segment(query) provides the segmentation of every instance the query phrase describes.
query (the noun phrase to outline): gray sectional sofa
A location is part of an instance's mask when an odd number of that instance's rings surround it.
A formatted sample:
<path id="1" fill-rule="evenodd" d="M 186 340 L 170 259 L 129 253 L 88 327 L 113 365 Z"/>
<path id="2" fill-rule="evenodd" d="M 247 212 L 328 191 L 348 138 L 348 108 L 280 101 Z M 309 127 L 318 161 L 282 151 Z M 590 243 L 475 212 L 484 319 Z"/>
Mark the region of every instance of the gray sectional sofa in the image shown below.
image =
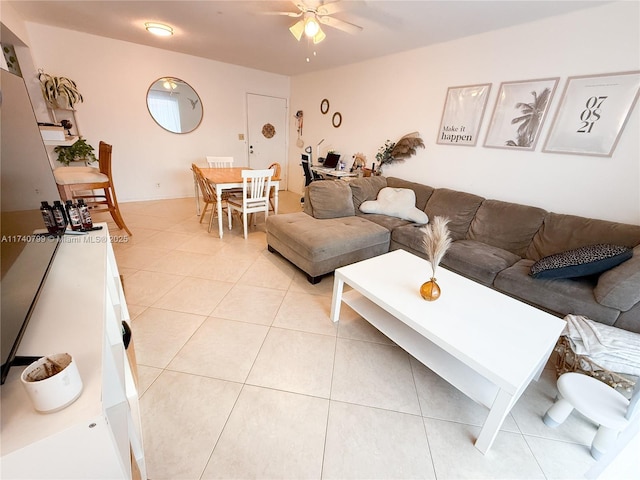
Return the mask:
<path id="1" fill-rule="evenodd" d="M 379 176 L 358 179 L 351 181 L 318 181 L 310 184 L 305 193 L 304 211 L 268 217 L 266 225 L 268 249 L 272 252 L 278 252 L 306 273 L 310 282 L 315 283 L 323 276 L 342 266 L 397 249 L 403 249 L 426 259 L 426 254 L 421 243 L 420 225 L 392 216 L 360 212 L 362 202 L 376 199 L 379 191 L 384 187 L 407 188 L 415 192 L 417 209 L 424 211 L 429 217 L 442 216 L 449 218 L 449 229 L 453 242 L 442 262 L 443 266 L 490 287 L 559 316 L 570 314 L 582 315 L 605 324 L 640 333 L 640 226 L 548 212 L 540 208 L 485 198 L 469 193 L 443 188 L 437 188 L 396 178 Z M 533 278 L 530 274 L 531 267 L 537 260 L 565 251 L 597 244 L 616 244 L 634 249 L 631 258 L 601 274 L 574 278 L 550 279 Z"/>

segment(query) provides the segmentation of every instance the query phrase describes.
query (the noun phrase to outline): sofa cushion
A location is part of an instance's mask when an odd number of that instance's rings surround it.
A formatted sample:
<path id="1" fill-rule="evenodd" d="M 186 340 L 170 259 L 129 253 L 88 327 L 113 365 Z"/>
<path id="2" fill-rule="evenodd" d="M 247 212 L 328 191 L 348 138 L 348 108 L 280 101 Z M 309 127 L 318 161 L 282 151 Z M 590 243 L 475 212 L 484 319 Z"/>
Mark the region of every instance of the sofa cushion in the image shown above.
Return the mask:
<path id="1" fill-rule="evenodd" d="M 407 249 L 415 252 L 419 252 L 422 257 L 426 259 L 426 251 L 422 239 L 424 235 L 420 225 L 411 223 L 403 226 L 399 226 L 393 229 L 391 235 L 392 240 L 397 246 L 404 247 L 408 247 Z"/>
<path id="2" fill-rule="evenodd" d="M 449 219 L 448 227 L 453 241 L 459 240 L 465 238 L 471 222 L 480 205 L 484 199 L 481 197 L 473 194 L 442 188 L 435 190 L 429 199 L 424 212 L 431 218 L 438 216 L 445 217 Z"/>
<path id="3" fill-rule="evenodd" d="M 640 245 L 633 248 L 633 257 L 615 268 L 613 268 L 599 276 L 597 285 L 594 291 L 595 298 L 600 304 L 625 311 L 631 309 L 636 303 L 640 302 Z"/>
<path id="4" fill-rule="evenodd" d="M 633 307 L 628 310 L 621 312 L 618 318 L 614 324 L 615 327 L 634 332 L 640 333 L 640 303 L 636 303 Z"/>
<path id="5" fill-rule="evenodd" d="M 366 177 L 353 179 L 347 184 L 350 186 L 352 193 L 353 204 L 356 211 L 358 211 L 362 202 L 369 200 L 376 200 L 379 191 L 383 188 L 387 186 L 387 181 L 386 177 L 380 176 L 373 176 L 371 177 Z"/>
<path id="6" fill-rule="evenodd" d="M 312 182 L 308 187 L 308 195 L 313 217 L 320 219 L 324 219 L 337 218 L 356 215 L 355 214 L 351 191 L 347 182 L 340 180 L 327 180 Z"/>
<path id="7" fill-rule="evenodd" d="M 387 177 L 387 186 L 395 188 L 411 188 L 415 193 L 416 197 L 415 206 L 420 210 L 424 211 L 428 200 L 433 193 L 435 189 L 432 187 L 418 183 L 405 180 L 394 177 Z"/>
<path id="8" fill-rule="evenodd" d="M 546 256 L 572 249 L 590 245 L 609 243 L 633 248 L 640 243 L 640 226 L 606 221 L 571 215 L 548 213 L 541 227 L 536 234 L 527 250 L 526 257 L 533 260 L 538 260 Z"/>
<path id="9" fill-rule="evenodd" d="M 399 218 L 423 225 L 428 223 L 428 217 L 424 212 L 416 208 L 415 203 L 416 199 L 414 190 L 401 188 L 384 187 L 378 193 L 376 200 L 368 200 L 363 202 L 360 206 L 360 211 L 367 213 L 377 213 Z"/>
<path id="10" fill-rule="evenodd" d="M 353 216 L 319 220 L 301 212 L 268 216 L 266 222 L 267 244 L 311 276 L 317 276 L 332 272 L 336 268 L 388 252 L 389 247 L 390 231 L 361 217 Z"/>
<path id="11" fill-rule="evenodd" d="M 626 247 L 608 244 L 599 244 L 579 248 L 544 257 L 533 264 L 529 274 L 535 278 L 573 278 L 597 274 L 614 267 L 631 258 L 632 250 Z"/>
<path id="12" fill-rule="evenodd" d="M 311 206 L 311 202 L 309 198 L 309 185 L 304 188 L 303 210 L 303 212 L 310 216 L 313 216 L 313 211 Z"/>
<path id="13" fill-rule="evenodd" d="M 58 167 L 53 170 L 55 180 L 58 185 L 70 185 L 82 183 L 105 183 L 109 182 L 109 178 L 107 175 L 100 172 L 98 167 Z"/>
<path id="14" fill-rule="evenodd" d="M 384 227 L 392 233 L 396 228 L 406 225 L 418 225 L 402 219 L 381 214 L 368 214 L 360 212 L 356 212 L 356 215 L 360 216 L 365 219 L 372 222 Z"/>
<path id="15" fill-rule="evenodd" d="M 488 244 L 508 251 L 520 257 L 524 257 L 533 237 L 541 226 L 547 212 L 539 208 L 495 200 L 485 200 L 478 209 L 471 223 L 468 234 L 469 239 Z"/>
<path id="16" fill-rule="evenodd" d="M 472 240 L 460 240 L 451 245 L 442 261 L 442 265 L 473 279 L 485 285 L 491 286 L 495 278 L 499 272 L 521 260 L 519 256 L 501 248 Z"/>
<path id="17" fill-rule="evenodd" d="M 612 325 L 616 320 L 619 314 L 618 310 L 602 305 L 595 300 L 593 292 L 596 282 L 593 277 L 584 277 L 576 279 L 535 279 L 528 274 L 534 260 L 524 259 L 498 273 L 494 282 L 494 288 L 520 299 L 525 302 L 561 316 L 572 314 L 582 315 L 608 325 Z"/>

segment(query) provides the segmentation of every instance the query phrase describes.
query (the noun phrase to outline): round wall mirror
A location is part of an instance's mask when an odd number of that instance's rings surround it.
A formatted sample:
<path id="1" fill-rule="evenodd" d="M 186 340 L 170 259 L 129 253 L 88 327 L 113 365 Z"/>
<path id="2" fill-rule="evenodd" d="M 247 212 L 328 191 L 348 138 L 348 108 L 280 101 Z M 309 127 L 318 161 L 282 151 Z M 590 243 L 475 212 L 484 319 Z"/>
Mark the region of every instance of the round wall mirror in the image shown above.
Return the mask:
<path id="1" fill-rule="evenodd" d="M 174 77 L 163 77 L 152 83 L 147 93 L 147 106 L 150 114 L 158 125 L 169 132 L 181 134 L 188 133 L 196 129 L 202 121 L 203 111 L 201 100 L 195 90 L 188 84 L 182 80 Z"/>

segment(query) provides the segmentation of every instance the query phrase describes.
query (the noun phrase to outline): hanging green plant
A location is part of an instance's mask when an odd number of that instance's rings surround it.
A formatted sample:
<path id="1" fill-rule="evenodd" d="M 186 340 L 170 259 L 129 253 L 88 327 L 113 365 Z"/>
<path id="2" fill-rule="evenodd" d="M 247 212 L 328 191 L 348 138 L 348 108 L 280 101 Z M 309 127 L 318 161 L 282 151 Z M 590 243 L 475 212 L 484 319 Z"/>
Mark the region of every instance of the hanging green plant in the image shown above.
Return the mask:
<path id="1" fill-rule="evenodd" d="M 40 68 L 38 75 L 41 85 L 43 96 L 45 100 L 51 108 L 68 108 L 73 109 L 76 103 L 83 103 L 83 98 L 78 89 L 76 83 L 72 80 L 65 77 L 58 77 L 47 74 Z"/>
<path id="2" fill-rule="evenodd" d="M 98 160 L 93 152 L 95 148 L 88 144 L 81 136 L 72 146 L 55 146 L 54 152 L 58 154 L 57 162 L 58 161 L 68 166 L 70 162 L 79 161 L 83 161 L 90 163 Z"/>

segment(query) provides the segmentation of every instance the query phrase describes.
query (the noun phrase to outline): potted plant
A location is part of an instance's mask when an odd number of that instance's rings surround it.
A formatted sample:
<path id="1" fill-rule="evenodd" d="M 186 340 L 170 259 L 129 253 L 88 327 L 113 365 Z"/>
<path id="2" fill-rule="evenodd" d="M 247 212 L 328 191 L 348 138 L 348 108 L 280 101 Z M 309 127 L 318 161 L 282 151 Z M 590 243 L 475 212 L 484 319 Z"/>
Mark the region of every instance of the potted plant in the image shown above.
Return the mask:
<path id="1" fill-rule="evenodd" d="M 85 142 L 87 141 L 81 137 L 71 146 L 56 146 L 54 152 L 58 154 L 57 160 L 67 166 L 72 162 L 77 161 L 83 161 L 89 163 L 91 163 L 98 160 L 93 152 L 95 148 Z"/>
<path id="2" fill-rule="evenodd" d="M 58 77 L 47 74 L 40 68 L 38 75 L 41 85 L 43 96 L 48 105 L 54 109 L 59 108 L 64 109 L 68 108 L 73 109 L 76 103 L 83 103 L 83 98 L 79 91 L 75 82 L 69 78 L 63 77 Z"/>

